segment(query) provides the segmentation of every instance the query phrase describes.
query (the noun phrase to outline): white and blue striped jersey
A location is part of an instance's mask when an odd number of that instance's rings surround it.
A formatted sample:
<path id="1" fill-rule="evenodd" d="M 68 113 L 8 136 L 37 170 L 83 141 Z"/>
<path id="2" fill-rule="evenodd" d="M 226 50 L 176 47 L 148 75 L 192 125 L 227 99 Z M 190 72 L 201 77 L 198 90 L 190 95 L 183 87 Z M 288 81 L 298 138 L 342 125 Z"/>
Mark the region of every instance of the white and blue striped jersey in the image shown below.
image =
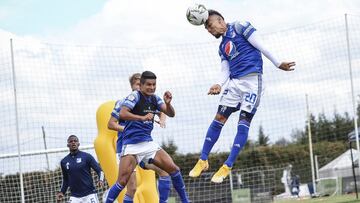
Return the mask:
<path id="1" fill-rule="evenodd" d="M 247 75 L 251 73 L 258 73 L 262 74 L 262 69 L 263 63 L 260 51 L 250 44 L 251 43 L 247 40 L 256 29 L 248 22 L 240 22 L 236 21 L 227 25 L 227 32 L 222 36 L 222 40 L 219 46 L 219 53 L 221 60 L 228 60 L 230 76 L 229 74 L 230 79 L 234 78 L 238 78 Z"/>
<path id="2" fill-rule="evenodd" d="M 156 95 L 148 96 L 143 95 L 140 91 L 134 91 L 128 96 L 127 96 L 122 105 L 130 109 L 133 114 L 139 115 L 143 116 L 149 113 L 156 114 L 160 112 L 161 106 L 164 103 L 162 99 Z M 123 134 L 123 145 L 130 144 L 134 144 L 146 141 L 152 141 L 151 132 L 153 130 L 153 126 L 154 120 L 150 121 L 137 121 L 129 120 L 125 122 L 125 128 Z"/>
<path id="3" fill-rule="evenodd" d="M 115 105 L 110 115 L 118 120 L 118 124 L 122 126 L 125 126 L 125 121 L 121 120 L 120 118 L 120 114 L 122 103 L 124 102 L 125 98 L 117 101 L 116 101 Z M 116 147 L 116 153 L 121 153 L 122 149 L 122 136 L 123 132 L 119 131 L 118 130 L 118 135 Z"/>

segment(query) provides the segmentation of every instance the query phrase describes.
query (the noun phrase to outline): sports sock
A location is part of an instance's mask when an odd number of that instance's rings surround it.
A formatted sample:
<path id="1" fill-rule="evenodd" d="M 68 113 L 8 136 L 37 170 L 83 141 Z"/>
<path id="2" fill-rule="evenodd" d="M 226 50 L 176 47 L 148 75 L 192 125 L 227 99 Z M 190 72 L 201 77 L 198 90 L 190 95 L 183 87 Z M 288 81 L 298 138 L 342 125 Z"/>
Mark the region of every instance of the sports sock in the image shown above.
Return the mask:
<path id="1" fill-rule="evenodd" d="M 205 160 L 209 159 L 208 158 L 208 156 L 212 148 L 218 139 L 221 132 L 221 130 L 224 124 L 216 120 L 213 120 L 208 129 L 205 140 L 203 145 L 202 152 L 200 158 L 200 159 Z"/>
<path id="2" fill-rule="evenodd" d="M 124 203 L 133 203 L 133 198 L 127 195 L 125 195 L 123 202 Z"/>
<path id="3" fill-rule="evenodd" d="M 234 142 L 227 160 L 226 159 L 225 163 L 228 167 L 232 167 L 237 157 L 237 156 L 241 150 L 245 145 L 247 141 L 249 128 L 250 124 L 248 121 L 244 120 L 240 120 L 238 127 L 237 133 L 235 137 Z"/>
<path id="4" fill-rule="evenodd" d="M 180 171 L 176 171 L 176 172 L 170 174 L 173 185 L 175 189 L 179 195 L 182 203 L 189 203 L 189 199 L 188 199 L 186 191 L 184 182 L 181 174 Z"/>
<path id="5" fill-rule="evenodd" d="M 160 203 L 166 203 L 168 199 L 171 187 L 171 180 L 170 176 L 160 176 L 158 180 L 158 184 L 159 200 Z"/>
<path id="6" fill-rule="evenodd" d="M 117 183 L 112 186 L 109 191 L 105 203 L 113 203 L 120 193 L 124 188 L 121 184 L 117 182 Z"/>

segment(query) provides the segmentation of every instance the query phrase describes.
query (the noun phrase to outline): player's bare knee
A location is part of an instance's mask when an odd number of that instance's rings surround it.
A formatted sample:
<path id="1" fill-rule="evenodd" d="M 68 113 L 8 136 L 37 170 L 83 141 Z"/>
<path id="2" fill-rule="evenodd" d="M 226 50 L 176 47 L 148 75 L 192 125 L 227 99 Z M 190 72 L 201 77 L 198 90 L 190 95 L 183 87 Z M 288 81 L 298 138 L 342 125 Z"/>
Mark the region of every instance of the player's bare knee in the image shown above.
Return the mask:
<path id="1" fill-rule="evenodd" d="M 169 174 L 165 171 L 160 169 L 156 171 L 159 176 L 169 176 Z"/>
<path id="2" fill-rule="evenodd" d="M 217 121 L 222 122 L 220 123 L 224 123 L 228 120 L 227 119 L 224 115 L 218 114 L 216 114 L 215 119 Z"/>
<path id="3" fill-rule="evenodd" d="M 127 185 L 127 184 L 129 180 L 129 176 L 127 175 L 122 175 L 118 177 L 118 183 L 123 186 Z"/>
<path id="4" fill-rule="evenodd" d="M 177 165 L 173 164 L 167 169 L 169 170 L 165 172 L 169 173 L 173 173 L 180 170 L 180 169 Z"/>

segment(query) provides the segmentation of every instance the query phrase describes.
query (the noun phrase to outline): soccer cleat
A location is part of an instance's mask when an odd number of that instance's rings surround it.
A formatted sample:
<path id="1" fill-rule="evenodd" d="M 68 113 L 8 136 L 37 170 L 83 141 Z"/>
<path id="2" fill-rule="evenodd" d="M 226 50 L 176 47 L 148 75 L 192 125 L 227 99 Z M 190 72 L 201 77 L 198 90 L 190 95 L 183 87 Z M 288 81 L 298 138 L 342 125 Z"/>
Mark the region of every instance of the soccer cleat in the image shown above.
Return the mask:
<path id="1" fill-rule="evenodd" d="M 200 176 L 201 172 L 203 171 L 207 171 L 209 167 L 208 161 L 206 160 L 202 160 L 200 158 L 194 167 L 189 173 L 189 176 L 192 177 L 196 177 Z"/>
<path id="2" fill-rule="evenodd" d="M 222 183 L 224 179 L 228 176 L 231 171 L 231 168 L 224 164 L 213 176 L 211 180 L 212 182 L 217 183 Z"/>

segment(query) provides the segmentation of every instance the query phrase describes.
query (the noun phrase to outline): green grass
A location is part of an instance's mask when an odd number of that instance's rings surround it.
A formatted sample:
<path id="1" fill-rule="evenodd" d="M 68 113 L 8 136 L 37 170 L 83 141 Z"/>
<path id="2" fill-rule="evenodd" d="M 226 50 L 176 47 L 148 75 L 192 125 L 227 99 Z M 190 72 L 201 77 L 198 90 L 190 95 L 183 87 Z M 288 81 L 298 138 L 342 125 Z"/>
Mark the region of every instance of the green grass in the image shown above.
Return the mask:
<path id="1" fill-rule="evenodd" d="M 357 198 L 356 200 L 356 196 L 355 194 L 351 194 L 349 195 L 343 195 L 327 197 L 322 197 L 307 199 L 295 199 L 277 200 L 273 202 L 278 203 L 295 203 L 293 202 L 302 203 L 360 203 L 360 195 L 358 200 Z"/>

